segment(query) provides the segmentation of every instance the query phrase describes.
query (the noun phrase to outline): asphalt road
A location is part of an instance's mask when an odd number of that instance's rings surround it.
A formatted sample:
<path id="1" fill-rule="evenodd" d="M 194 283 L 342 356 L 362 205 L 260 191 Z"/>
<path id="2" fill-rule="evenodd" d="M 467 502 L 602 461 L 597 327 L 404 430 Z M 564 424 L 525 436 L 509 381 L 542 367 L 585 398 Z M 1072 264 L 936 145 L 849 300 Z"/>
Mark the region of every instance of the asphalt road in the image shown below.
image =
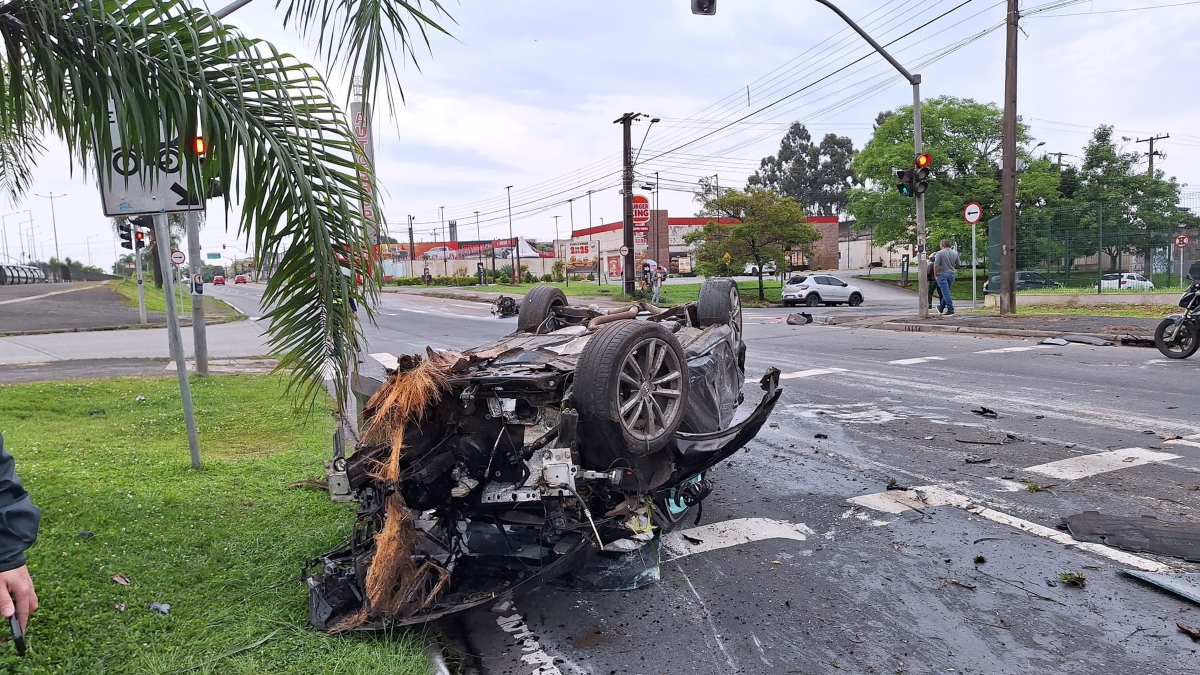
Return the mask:
<path id="1" fill-rule="evenodd" d="M 637 590 L 595 593 L 548 587 L 500 613 L 483 610 L 466 616 L 470 652 L 479 656 L 484 672 L 541 675 L 572 673 L 1191 673 L 1198 671 L 1196 646 L 1174 623 L 1200 624 L 1200 608 L 1120 575 L 1122 568 L 1198 570 L 1180 560 L 1079 543 L 1055 528 L 1065 516 L 1086 511 L 1200 523 L 1200 424 L 1190 404 L 1200 370 L 1200 360 L 1168 361 L 1151 349 L 1082 346 L 1048 347 L 1021 340 L 818 326 L 787 326 L 783 310 L 746 310 L 749 381 L 771 365 L 782 369 L 785 391 L 770 426 L 741 453 L 714 472 L 717 485 L 687 543 L 664 553 L 660 582 Z M 464 348 L 512 331 L 514 321 L 493 319 L 483 304 L 388 294 L 377 310 L 378 327 L 368 328 L 369 352 L 413 353 L 428 345 Z M 258 316 L 258 286 L 214 291 L 252 317 Z M 1058 574 L 1084 573 L 1086 588 L 1069 587 Z M 994 419 L 971 412 L 983 406 L 999 414 Z M 757 401 L 754 384 L 746 385 L 747 401 Z"/>

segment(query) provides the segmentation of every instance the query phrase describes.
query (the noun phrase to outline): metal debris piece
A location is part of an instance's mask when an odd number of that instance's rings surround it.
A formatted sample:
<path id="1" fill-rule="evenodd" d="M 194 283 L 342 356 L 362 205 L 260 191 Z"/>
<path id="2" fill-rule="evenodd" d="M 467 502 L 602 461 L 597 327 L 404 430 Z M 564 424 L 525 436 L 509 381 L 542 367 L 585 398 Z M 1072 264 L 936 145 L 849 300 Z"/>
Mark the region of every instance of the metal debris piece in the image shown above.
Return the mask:
<path id="1" fill-rule="evenodd" d="M 1105 515 L 1093 510 L 1066 517 L 1065 525 L 1072 536 L 1077 540 L 1099 543 L 1129 551 L 1154 553 L 1176 557 L 1193 562 L 1200 562 L 1200 523 L 1162 521 L 1152 516 L 1130 517 Z"/>
<path id="2" fill-rule="evenodd" d="M 1050 345 L 1064 346 L 1068 344 L 1068 343 L 1065 339 L 1059 338 L 1046 338 L 1039 344 Z"/>
<path id="3" fill-rule="evenodd" d="M 816 433 L 818 434 L 814 434 L 814 438 L 817 439 L 828 439 L 828 435 L 823 433 Z"/>
<path id="4" fill-rule="evenodd" d="M 813 322 L 813 318 L 811 314 L 804 312 L 796 313 L 788 315 L 786 322 L 789 325 L 805 325 Z"/>
<path id="5" fill-rule="evenodd" d="M 1124 574 L 1150 584 L 1200 605 L 1200 573 L 1182 573 L 1178 574 L 1166 573 L 1154 573 L 1131 569 L 1122 569 Z"/>
<path id="6" fill-rule="evenodd" d="M 1112 342 L 1104 339 L 1086 335 L 1063 335 L 1062 339 L 1068 342 L 1071 342 L 1096 346 L 1112 346 Z"/>
<path id="7" fill-rule="evenodd" d="M 968 454 L 965 459 L 965 463 L 970 464 L 977 464 L 988 463 L 994 460 L 990 457 L 984 457 L 973 455 Z"/>
<path id="8" fill-rule="evenodd" d="M 992 418 L 997 418 L 999 414 L 995 411 L 982 406 L 980 408 L 972 411 L 974 413 L 985 417 Z"/>

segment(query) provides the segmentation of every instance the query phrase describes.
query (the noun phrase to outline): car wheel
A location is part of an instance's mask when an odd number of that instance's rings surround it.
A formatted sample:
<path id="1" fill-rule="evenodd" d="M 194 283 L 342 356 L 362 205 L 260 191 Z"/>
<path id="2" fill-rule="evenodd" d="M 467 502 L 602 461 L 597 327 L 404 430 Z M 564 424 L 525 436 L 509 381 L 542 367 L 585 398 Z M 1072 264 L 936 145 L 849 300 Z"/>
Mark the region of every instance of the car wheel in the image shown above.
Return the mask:
<path id="1" fill-rule="evenodd" d="M 815 307 L 821 302 L 820 298 L 818 294 L 814 292 L 809 294 L 805 299 L 805 305 L 808 307 Z"/>
<path id="2" fill-rule="evenodd" d="M 663 448 L 672 440 L 682 421 L 686 406 L 688 383 L 685 354 L 674 334 L 658 323 L 633 320 L 619 320 L 603 326 L 587 341 L 579 360 L 574 379 L 573 395 L 580 413 L 585 436 L 600 439 L 621 439 L 623 450 L 635 456 L 647 456 Z"/>
<path id="3" fill-rule="evenodd" d="M 700 290 L 697 312 L 701 326 L 720 325 L 729 325 L 733 331 L 734 346 L 742 345 L 743 324 L 739 290 L 736 282 L 730 278 L 705 279 Z"/>
<path id="4" fill-rule="evenodd" d="M 517 327 L 518 332 L 536 332 L 552 311 L 554 307 L 567 307 L 568 303 L 565 295 L 561 289 L 551 286 L 538 286 L 527 292 L 521 301 L 518 314 Z"/>
<path id="5" fill-rule="evenodd" d="M 863 301 L 861 294 L 857 293 L 852 293 L 849 299 L 849 306 L 860 306 Z"/>
<path id="6" fill-rule="evenodd" d="M 784 301 L 782 303 L 784 307 L 792 307 L 794 303 L 790 301 Z"/>

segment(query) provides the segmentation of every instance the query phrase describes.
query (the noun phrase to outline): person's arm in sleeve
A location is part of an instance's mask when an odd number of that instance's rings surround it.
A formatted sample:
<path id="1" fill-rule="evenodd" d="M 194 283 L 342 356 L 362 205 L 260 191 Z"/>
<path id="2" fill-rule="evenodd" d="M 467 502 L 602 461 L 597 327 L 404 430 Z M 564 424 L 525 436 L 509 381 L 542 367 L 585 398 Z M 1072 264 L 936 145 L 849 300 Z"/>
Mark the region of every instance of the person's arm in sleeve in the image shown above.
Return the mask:
<path id="1" fill-rule="evenodd" d="M 0 613 L 6 618 L 16 614 L 24 630 L 29 614 L 37 609 L 38 603 L 26 564 L 25 551 L 36 541 L 41 512 L 31 501 L 15 471 L 15 462 L 13 457 L 5 451 L 3 437 L 0 435 Z"/>

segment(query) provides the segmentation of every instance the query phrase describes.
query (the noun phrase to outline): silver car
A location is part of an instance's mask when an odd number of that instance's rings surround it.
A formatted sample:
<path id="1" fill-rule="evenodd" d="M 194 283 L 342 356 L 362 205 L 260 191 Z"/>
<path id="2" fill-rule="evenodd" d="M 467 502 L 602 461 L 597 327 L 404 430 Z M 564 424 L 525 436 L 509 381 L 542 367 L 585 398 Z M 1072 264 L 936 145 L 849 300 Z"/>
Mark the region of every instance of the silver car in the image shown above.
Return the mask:
<path id="1" fill-rule="evenodd" d="M 792 276 L 785 285 L 782 292 L 782 304 L 788 307 L 802 304 L 811 307 L 821 304 L 834 305 L 845 303 L 851 306 L 860 306 L 864 300 L 861 288 L 846 283 L 831 275 L 816 273 L 818 274 L 796 275 Z"/>

